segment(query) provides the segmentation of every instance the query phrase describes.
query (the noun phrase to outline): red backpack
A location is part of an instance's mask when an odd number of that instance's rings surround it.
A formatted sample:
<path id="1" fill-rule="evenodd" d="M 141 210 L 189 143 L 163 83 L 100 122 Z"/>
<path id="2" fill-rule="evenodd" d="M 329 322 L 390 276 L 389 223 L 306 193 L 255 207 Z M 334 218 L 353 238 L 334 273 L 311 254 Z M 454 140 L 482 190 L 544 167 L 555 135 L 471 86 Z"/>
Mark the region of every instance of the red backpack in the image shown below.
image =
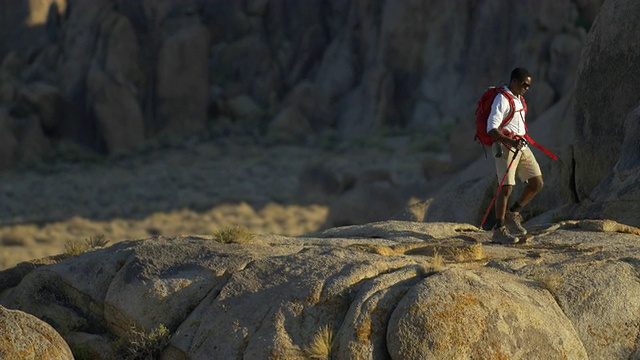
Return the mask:
<path id="1" fill-rule="evenodd" d="M 491 111 L 491 107 L 497 94 L 502 94 L 509 100 L 510 110 L 508 114 L 502 122 L 499 128 L 503 128 L 514 116 L 515 103 L 513 99 L 505 90 L 500 87 L 489 87 L 483 94 L 478 102 L 476 112 L 476 134 L 475 139 L 480 141 L 483 145 L 490 146 L 493 144 L 494 140 L 487 134 L 487 121 Z M 525 113 L 527 112 L 527 106 L 523 96 L 521 99 Z"/>
<path id="2" fill-rule="evenodd" d="M 493 139 L 487 134 L 487 121 L 491 111 L 491 107 L 495 98 L 498 94 L 502 94 L 508 99 L 510 106 L 510 111 L 500 125 L 500 129 L 504 127 L 513 117 L 515 112 L 515 104 L 514 100 L 505 90 L 500 87 L 489 87 L 483 94 L 478 102 L 476 113 L 476 134 L 475 139 L 479 140 L 483 145 L 490 146 L 494 143 Z M 530 144 L 536 147 L 542 151 L 548 156 L 554 160 L 558 160 L 558 157 L 542 146 L 537 143 L 526 133 L 523 137 Z M 520 97 L 525 115 L 527 111 L 527 106 L 523 96 Z M 525 122 L 525 130 L 527 126 Z"/>

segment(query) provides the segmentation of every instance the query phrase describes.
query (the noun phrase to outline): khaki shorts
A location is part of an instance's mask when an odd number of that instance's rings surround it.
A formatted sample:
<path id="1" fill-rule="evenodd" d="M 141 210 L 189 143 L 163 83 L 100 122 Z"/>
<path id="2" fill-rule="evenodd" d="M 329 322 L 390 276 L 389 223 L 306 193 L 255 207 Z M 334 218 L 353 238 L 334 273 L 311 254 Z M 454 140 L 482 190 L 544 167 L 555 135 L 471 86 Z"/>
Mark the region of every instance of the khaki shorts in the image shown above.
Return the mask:
<path id="1" fill-rule="evenodd" d="M 521 181 L 525 182 L 534 177 L 542 175 L 540 168 L 530 148 L 528 146 L 521 149 L 518 153 L 511 167 L 503 185 L 516 185 L 515 176 L 517 174 Z M 504 145 L 502 145 L 503 153 L 502 157 L 495 157 L 496 149 L 496 145 L 492 146 L 497 174 L 499 183 L 502 179 L 513 157 L 513 152 L 508 150 Z"/>

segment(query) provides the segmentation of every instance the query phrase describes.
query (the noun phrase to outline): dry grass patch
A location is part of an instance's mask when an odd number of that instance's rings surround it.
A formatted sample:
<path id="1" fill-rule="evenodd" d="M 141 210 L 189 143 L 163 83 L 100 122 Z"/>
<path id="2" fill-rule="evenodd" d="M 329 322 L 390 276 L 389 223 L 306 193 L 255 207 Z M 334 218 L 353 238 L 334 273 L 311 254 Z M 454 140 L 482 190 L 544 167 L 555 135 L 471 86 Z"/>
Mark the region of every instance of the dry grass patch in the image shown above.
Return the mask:
<path id="1" fill-rule="evenodd" d="M 109 242 L 109 241 L 103 234 L 92 237 L 89 237 L 89 238 L 85 240 L 85 242 L 90 249 L 102 248 L 106 246 Z"/>
<path id="2" fill-rule="evenodd" d="M 0 237 L 0 244 L 4 246 L 26 246 L 28 245 L 28 241 L 22 236 L 18 235 L 14 233 L 9 233 Z"/>
<path id="3" fill-rule="evenodd" d="M 408 255 L 419 255 L 436 257 L 436 254 L 450 261 L 459 262 L 466 262 L 482 260 L 486 258 L 482 244 L 478 243 L 471 245 L 458 245 L 444 246 L 441 244 L 432 244 L 425 246 L 414 247 L 403 252 Z"/>
<path id="4" fill-rule="evenodd" d="M 331 351 L 333 343 L 333 336 L 334 336 L 332 328 L 328 325 L 324 325 L 326 326 L 321 327 L 318 331 L 314 336 L 310 344 L 304 349 L 304 353 L 306 354 L 309 359 L 327 359 L 331 358 Z"/>
<path id="5" fill-rule="evenodd" d="M 116 346 L 123 359 L 129 360 L 148 359 L 159 359 L 163 350 L 169 343 L 171 336 L 170 331 L 166 328 L 164 324 L 160 324 L 159 326 L 150 332 L 144 330 L 140 330 L 133 325 L 129 330 L 126 336 L 120 338 Z"/>
<path id="6" fill-rule="evenodd" d="M 0 232 L 0 245 L 7 246 L 33 246 L 34 231 L 38 228 L 36 226 L 26 225 L 20 225 L 7 228 Z"/>
<path id="7" fill-rule="evenodd" d="M 469 262 L 482 260 L 486 258 L 482 244 L 479 243 L 471 245 L 443 246 L 442 244 L 430 244 L 426 246 L 422 246 L 405 249 L 402 253 L 409 255 L 416 255 L 429 256 L 433 258 L 431 265 L 427 269 L 428 272 L 433 273 L 442 271 L 445 267 L 445 260 L 457 263 Z"/>
<path id="8" fill-rule="evenodd" d="M 256 234 L 273 234 L 291 236 L 296 236 L 318 230 L 325 221 L 329 209 L 325 206 L 314 205 L 308 206 L 286 205 L 277 205 L 265 206 L 264 211 L 256 212 L 248 203 L 217 205 L 208 211 L 203 213 L 183 209 L 164 213 L 154 213 L 143 219 L 115 219 L 111 221 L 94 221 L 78 217 L 71 218 L 64 221 L 48 223 L 43 226 L 26 224 L 0 228 L 0 247 L 7 251 L 0 253 L 0 270 L 13 266 L 20 262 L 61 253 L 78 254 L 100 245 L 95 243 L 87 248 L 81 241 L 72 241 L 69 239 L 83 239 L 98 234 L 103 234 L 114 242 L 118 242 L 124 239 L 141 239 L 156 235 L 170 237 L 182 234 L 211 234 L 218 231 L 221 226 L 244 226 Z"/>
<path id="9" fill-rule="evenodd" d="M 475 244 L 470 246 L 465 246 L 458 248 L 454 248 L 452 251 L 452 255 L 454 259 L 458 262 L 477 261 L 486 258 L 482 244 Z"/>
<path id="10" fill-rule="evenodd" d="M 424 201 L 412 197 L 408 202 L 406 207 L 404 211 L 404 215 L 406 216 L 408 220 L 413 221 L 422 222 L 427 209 L 432 201 L 431 199 Z"/>
<path id="11" fill-rule="evenodd" d="M 549 291 L 553 295 L 557 294 L 560 287 L 563 284 L 564 280 L 560 274 L 556 273 L 546 272 L 548 273 L 540 274 L 534 276 L 534 280 L 543 288 Z"/>
<path id="12" fill-rule="evenodd" d="M 301 205 L 283 205 L 275 203 L 269 203 L 257 212 L 257 218 L 262 219 L 261 223 L 263 228 L 262 233 L 280 234 L 291 236 L 296 236 L 315 231 L 321 228 L 326 221 L 329 212 L 327 206 L 315 205 L 299 206 Z"/>
<path id="13" fill-rule="evenodd" d="M 256 238 L 255 234 L 251 233 L 249 229 L 245 227 L 239 226 L 227 226 L 229 227 L 224 227 L 214 232 L 213 239 L 221 243 L 232 243 L 245 244 L 254 242 Z"/>
<path id="14" fill-rule="evenodd" d="M 348 246 L 348 249 L 363 252 L 371 253 L 380 255 L 385 256 L 390 256 L 399 255 L 399 252 L 387 246 L 375 244 L 355 244 Z"/>
<path id="15" fill-rule="evenodd" d="M 83 241 L 73 240 L 69 240 L 64 243 L 65 254 L 72 256 L 76 256 L 93 249 L 104 248 L 109 242 L 104 235 L 98 235 L 96 236 L 87 238 Z"/>
<path id="16" fill-rule="evenodd" d="M 435 253 L 434 251 L 432 263 L 429 269 L 432 273 L 440 272 L 440 271 L 444 270 L 445 266 L 444 265 L 444 258 L 441 254 L 436 251 Z"/>
<path id="17" fill-rule="evenodd" d="M 89 248 L 87 244 L 81 241 L 77 240 L 69 240 L 65 242 L 64 246 L 65 254 L 69 255 L 70 256 L 76 256 L 81 254 L 89 250 Z"/>

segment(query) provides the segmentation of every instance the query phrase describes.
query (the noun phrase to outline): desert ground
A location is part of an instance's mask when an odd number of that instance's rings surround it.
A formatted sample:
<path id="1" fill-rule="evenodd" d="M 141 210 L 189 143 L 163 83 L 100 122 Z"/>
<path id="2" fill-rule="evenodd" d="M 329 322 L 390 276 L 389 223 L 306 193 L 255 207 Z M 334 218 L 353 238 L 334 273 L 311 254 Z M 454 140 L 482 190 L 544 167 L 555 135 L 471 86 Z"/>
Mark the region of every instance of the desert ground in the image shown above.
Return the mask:
<path id="1" fill-rule="evenodd" d="M 415 191 L 420 196 L 420 185 L 425 183 L 421 165 L 425 152 L 414 148 L 406 137 L 366 143 L 361 142 L 330 146 L 311 146 L 275 144 L 267 145 L 246 139 L 196 140 L 169 146 L 147 146 L 133 152 L 107 158 L 91 157 L 73 161 L 51 161 L 0 173 L 0 193 L 3 199 L 0 203 L 0 269 L 5 269 L 23 261 L 64 253 L 69 245 L 101 237 L 111 244 L 124 240 L 145 238 L 156 235 L 169 236 L 207 234 L 228 226 L 242 226 L 257 234 L 299 235 L 323 229 L 329 210 L 329 199 L 312 202 L 302 201 L 297 193 L 299 174 L 310 164 L 323 164 L 338 173 L 356 173 L 370 169 L 387 169 L 397 183 L 416 184 Z"/>

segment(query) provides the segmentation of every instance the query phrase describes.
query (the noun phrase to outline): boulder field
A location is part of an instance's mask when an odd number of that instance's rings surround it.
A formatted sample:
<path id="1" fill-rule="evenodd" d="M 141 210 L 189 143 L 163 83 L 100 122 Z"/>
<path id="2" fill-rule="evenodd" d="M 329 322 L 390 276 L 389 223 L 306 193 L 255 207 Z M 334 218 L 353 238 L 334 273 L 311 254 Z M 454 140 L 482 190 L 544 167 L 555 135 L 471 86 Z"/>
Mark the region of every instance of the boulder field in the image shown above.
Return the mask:
<path id="1" fill-rule="evenodd" d="M 78 256 L 65 255 L 43 261 L 24 263 L 0 273 L 0 305 L 26 312 L 48 322 L 67 341 L 77 357 L 79 352 L 93 359 L 135 358 L 132 350 L 164 359 L 317 358 L 411 359 L 519 358 L 622 359 L 639 357 L 640 311 L 640 229 L 605 220 L 580 220 L 530 226 L 530 240 L 522 245 L 507 246 L 490 243 L 491 233 L 467 224 L 389 221 L 333 228 L 312 234 L 296 237 L 243 233 L 223 239 L 210 236 L 155 237 L 117 243 L 109 247 L 91 250 Z"/>

